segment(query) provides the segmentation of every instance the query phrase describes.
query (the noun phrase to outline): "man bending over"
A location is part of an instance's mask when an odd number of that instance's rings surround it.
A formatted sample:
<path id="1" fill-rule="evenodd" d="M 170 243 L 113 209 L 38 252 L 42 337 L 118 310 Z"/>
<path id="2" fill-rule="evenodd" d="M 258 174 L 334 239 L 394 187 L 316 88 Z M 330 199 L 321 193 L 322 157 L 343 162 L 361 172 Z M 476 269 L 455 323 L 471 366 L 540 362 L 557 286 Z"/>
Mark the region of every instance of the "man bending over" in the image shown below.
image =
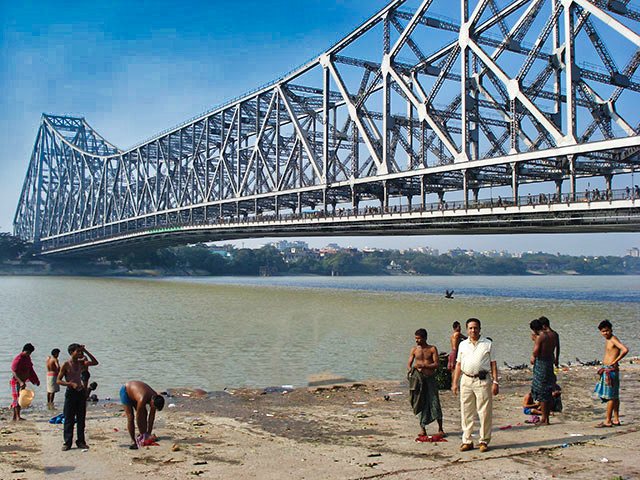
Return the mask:
<path id="1" fill-rule="evenodd" d="M 127 428 L 131 438 L 132 442 L 129 449 L 137 449 L 139 445 L 143 445 L 144 441 L 151 437 L 155 416 L 156 410 L 161 411 L 164 406 L 164 398 L 144 382 L 138 381 L 130 381 L 121 387 L 120 392 L 120 399 L 127 416 Z M 138 441 L 136 442 L 135 427 L 136 422 L 138 427 L 139 433 Z M 147 413 L 147 405 L 149 405 L 149 410 Z"/>

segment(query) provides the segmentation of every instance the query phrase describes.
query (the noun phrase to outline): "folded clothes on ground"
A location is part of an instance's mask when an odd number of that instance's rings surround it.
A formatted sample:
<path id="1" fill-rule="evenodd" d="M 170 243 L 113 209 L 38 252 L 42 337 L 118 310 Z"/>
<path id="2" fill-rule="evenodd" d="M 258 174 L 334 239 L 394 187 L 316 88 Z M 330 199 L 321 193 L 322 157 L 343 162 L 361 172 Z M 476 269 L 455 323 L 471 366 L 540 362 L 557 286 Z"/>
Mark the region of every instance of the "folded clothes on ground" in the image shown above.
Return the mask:
<path id="1" fill-rule="evenodd" d="M 414 440 L 417 442 L 426 442 L 430 443 L 441 442 L 447 442 L 447 440 L 440 435 L 435 435 L 431 436 L 427 435 L 420 435 Z"/>
<path id="2" fill-rule="evenodd" d="M 49 421 L 50 424 L 60 424 L 64 423 L 64 413 L 62 413 L 58 415 L 51 418 Z"/>

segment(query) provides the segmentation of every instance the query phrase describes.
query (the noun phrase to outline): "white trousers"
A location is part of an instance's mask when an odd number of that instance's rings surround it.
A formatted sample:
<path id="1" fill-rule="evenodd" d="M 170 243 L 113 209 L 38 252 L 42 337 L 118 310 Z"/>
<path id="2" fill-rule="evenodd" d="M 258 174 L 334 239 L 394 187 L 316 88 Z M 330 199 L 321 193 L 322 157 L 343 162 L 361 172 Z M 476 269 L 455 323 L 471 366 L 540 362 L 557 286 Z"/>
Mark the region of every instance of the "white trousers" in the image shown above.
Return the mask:
<path id="1" fill-rule="evenodd" d="M 472 438 L 472 434 L 474 426 L 474 420 L 477 413 L 480 423 L 480 435 L 479 442 L 489 444 L 491 439 L 492 419 L 492 381 L 490 376 L 483 380 L 466 376 L 462 373 L 460 384 L 461 417 L 462 437 L 462 443 L 468 444 L 473 443 Z"/>

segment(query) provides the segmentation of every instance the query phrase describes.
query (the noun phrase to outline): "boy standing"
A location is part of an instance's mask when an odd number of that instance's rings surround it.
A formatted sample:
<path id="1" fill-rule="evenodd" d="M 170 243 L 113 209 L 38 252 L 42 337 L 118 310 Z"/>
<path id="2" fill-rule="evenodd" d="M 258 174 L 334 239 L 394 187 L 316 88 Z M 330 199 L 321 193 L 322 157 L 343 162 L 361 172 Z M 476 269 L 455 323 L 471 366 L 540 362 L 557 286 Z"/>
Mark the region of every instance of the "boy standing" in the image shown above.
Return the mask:
<path id="1" fill-rule="evenodd" d="M 600 380 L 596 385 L 594 392 L 597 393 L 602 401 L 607 403 L 606 420 L 595 427 L 599 428 L 616 426 L 620 426 L 619 411 L 619 361 L 626 356 L 629 351 L 627 347 L 612 333 L 612 325 L 610 321 L 604 320 L 597 326 L 601 334 L 605 339 L 605 352 L 603 360 L 604 367 L 599 369 Z"/>
<path id="2" fill-rule="evenodd" d="M 60 386 L 57 383 L 57 378 L 60 368 L 58 357 L 60 352 L 59 348 L 55 348 L 51 351 L 51 355 L 46 359 L 47 379 L 47 405 L 49 409 L 54 409 L 54 402 L 55 394 L 60 390 Z"/>
<path id="3" fill-rule="evenodd" d="M 99 363 L 92 354 L 85 349 L 84 345 L 74 343 L 68 346 L 68 352 L 71 358 L 63 364 L 58 375 L 58 384 L 68 387 L 65 393 L 64 414 L 65 419 L 64 428 L 64 442 L 62 450 L 66 451 L 70 449 L 73 442 L 73 436 L 74 424 L 77 424 L 77 435 L 76 444 L 79 449 L 88 449 L 85 439 L 86 397 L 86 393 L 82 379 L 82 371 L 84 362 L 80 360 L 85 353 L 95 366 Z"/>

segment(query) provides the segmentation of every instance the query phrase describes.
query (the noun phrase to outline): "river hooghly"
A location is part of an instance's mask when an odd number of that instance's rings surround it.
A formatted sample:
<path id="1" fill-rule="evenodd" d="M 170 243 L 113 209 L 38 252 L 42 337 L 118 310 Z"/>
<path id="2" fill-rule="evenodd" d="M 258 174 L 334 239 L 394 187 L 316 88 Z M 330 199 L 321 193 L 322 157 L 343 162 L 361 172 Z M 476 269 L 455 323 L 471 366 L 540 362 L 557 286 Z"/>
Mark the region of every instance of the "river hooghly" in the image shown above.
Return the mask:
<path id="1" fill-rule="evenodd" d="M 415 330 L 423 326 L 429 330 L 429 342 L 447 352 L 452 321 L 476 317 L 482 320 L 482 333 L 495 341 L 499 363 L 527 363 L 532 347 L 528 322 L 544 314 L 560 334 L 562 343 L 561 362 L 601 358 L 604 342 L 596 327 L 604 317 L 613 321 L 614 331 L 636 356 L 640 350 L 640 276 L 419 277 L 415 276 L 365 277 L 199 277 L 154 279 L 8 276 L 0 278 L 0 383 L 0 400 L 4 406 L 9 398 L 10 362 L 25 342 L 37 346 L 32 358 L 44 385 L 44 360 L 52 348 L 61 348 L 64 361 L 68 343 L 84 343 L 101 363 L 92 369 L 92 380 L 99 382 L 98 397 L 115 397 L 120 384 L 133 379 L 144 380 L 159 389 L 184 386 L 209 390 L 246 386 L 306 385 L 310 375 L 328 372 L 353 379 L 394 379 L 403 377 Z M 37 389 L 39 401 L 44 401 L 45 391 L 43 386 Z M 456 291 L 452 300 L 444 297 L 445 289 Z"/>

